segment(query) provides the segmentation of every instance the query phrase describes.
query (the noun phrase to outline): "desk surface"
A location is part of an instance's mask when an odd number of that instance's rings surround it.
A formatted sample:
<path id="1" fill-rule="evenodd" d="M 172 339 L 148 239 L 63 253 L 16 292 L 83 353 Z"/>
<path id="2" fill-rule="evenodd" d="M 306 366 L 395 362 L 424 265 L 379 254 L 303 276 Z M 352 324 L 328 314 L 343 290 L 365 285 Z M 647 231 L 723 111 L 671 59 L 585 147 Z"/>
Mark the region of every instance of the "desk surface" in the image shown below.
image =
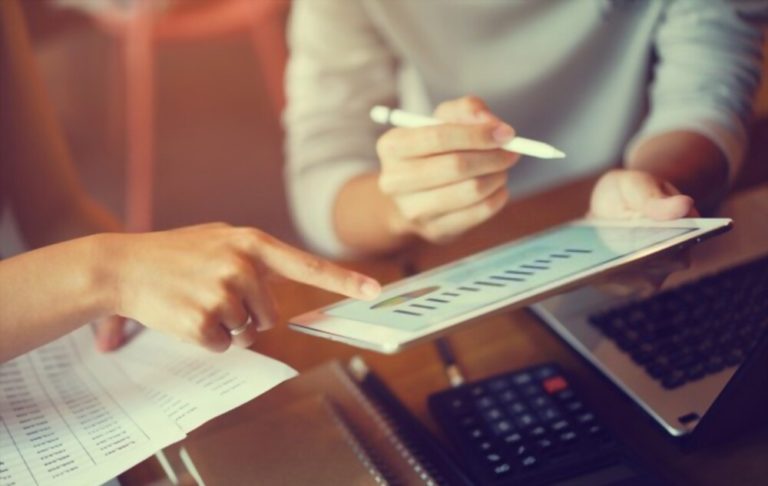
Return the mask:
<path id="1" fill-rule="evenodd" d="M 467 379 L 471 380 L 545 361 L 555 361 L 565 368 L 594 409 L 602 416 L 607 425 L 635 449 L 646 462 L 673 483 L 710 485 L 731 484 L 765 484 L 768 471 L 768 428 L 724 445 L 684 454 L 641 410 L 526 311 L 520 310 L 485 319 L 450 335 L 449 339 Z M 430 343 L 421 344 L 394 356 L 387 356 L 359 350 L 341 344 L 290 331 L 284 326 L 263 335 L 253 349 L 281 360 L 302 371 L 332 359 L 347 359 L 356 354 L 361 355 L 392 387 L 403 401 L 423 422 L 436 431 L 426 408 L 425 396 L 449 386 L 434 346 Z M 503 214 L 452 243 L 437 250 L 426 245 L 412 249 L 407 256 L 423 270 L 501 242 L 528 234 L 581 215 L 585 212 L 592 180 L 584 180 L 560 188 L 548 194 L 529 198 L 509 205 Z M 293 315 L 335 301 L 334 295 L 289 282 L 276 282 L 273 289 L 284 316 Z M 121 476 L 123 485 L 144 484 L 165 477 L 156 460 L 150 458 Z M 355 264 L 351 266 L 387 282 L 400 278 L 400 262 L 392 259 Z M 232 414 L 247 416 L 247 404 L 220 420 L 237 419 Z"/>

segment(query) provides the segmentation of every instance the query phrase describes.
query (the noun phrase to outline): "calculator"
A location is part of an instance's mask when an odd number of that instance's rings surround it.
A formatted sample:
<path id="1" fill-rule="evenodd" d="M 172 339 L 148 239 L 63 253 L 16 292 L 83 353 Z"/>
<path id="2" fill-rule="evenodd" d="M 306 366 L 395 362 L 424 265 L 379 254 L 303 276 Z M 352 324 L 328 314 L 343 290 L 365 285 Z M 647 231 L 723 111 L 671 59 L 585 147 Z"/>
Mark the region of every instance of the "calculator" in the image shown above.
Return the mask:
<path id="1" fill-rule="evenodd" d="M 598 417 L 581 398 L 561 369 L 556 364 L 544 364 L 525 369 L 498 375 L 431 395 L 428 400 L 430 411 L 458 454 L 465 468 L 478 484 L 489 485 L 523 484 L 528 485 L 552 484 L 626 485 L 660 483 L 641 468 L 625 446 L 608 431 Z"/>

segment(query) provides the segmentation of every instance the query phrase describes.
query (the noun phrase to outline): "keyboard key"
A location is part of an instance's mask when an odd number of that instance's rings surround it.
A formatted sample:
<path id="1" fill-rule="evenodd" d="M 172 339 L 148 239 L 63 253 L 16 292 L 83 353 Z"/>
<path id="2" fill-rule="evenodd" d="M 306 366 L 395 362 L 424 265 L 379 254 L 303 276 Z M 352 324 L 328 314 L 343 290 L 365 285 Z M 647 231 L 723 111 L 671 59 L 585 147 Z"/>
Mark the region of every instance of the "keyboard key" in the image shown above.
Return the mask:
<path id="1" fill-rule="evenodd" d="M 550 439 L 546 438 L 541 438 L 536 441 L 536 445 L 538 449 L 545 452 L 550 450 L 553 448 L 554 444 Z"/>
<path id="2" fill-rule="evenodd" d="M 521 465 L 525 468 L 531 468 L 535 466 L 536 466 L 537 462 L 538 462 L 535 456 L 530 455 L 521 459 Z"/>
<path id="3" fill-rule="evenodd" d="M 496 463 L 501 461 L 502 459 L 501 455 L 497 453 L 490 453 L 485 456 L 485 457 L 488 462 L 492 463 Z"/>
<path id="4" fill-rule="evenodd" d="M 623 350 L 651 376 L 667 389 L 674 389 L 743 362 L 768 325 L 768 265 L 768 256 L 657 294 L 649 298 L 617 307 L 589 317 L 590 322 Z"/>
<path id="5" fill-rule="evenodd" d="M 478 446 L 479 449 L 486 452 L 493 448 L 493 443 L 489 442 L 491 441 L 484 440 L 479 443 Z"/>
<path id="6" fill-rule="evenodd" d="M 502 462 L 504 463 L 497 464 L 493 467 L 493 471 L 494 475 L 498 477 L 502 477 L 507 475 L 511 472 L 512 468 L 510 464 L 506 462 Z"/>
<path id="7" fill-rule="evenodd" d="M 560 420 L 556 422 L 555 422 L 550 426 L 553 431 L 558 432 L 562 431 L 566 429 L 570 426 L 570 423 L 566 420 Z"/>
<path id="8" fill-rule="evenodd" d="M 566 443 L 576 441 L 577 437 L 576 433 L 572 430 L 568 430 L 562 433 L 561 433 L 559 437 L 561 442 Z"/>
<path id="9" fill-rule="evenodd" d="M 529 454 L 531 449 L 527 446 L 523 444 L 517 444 L 514 449 L 514 453 L 518 456 L 525 456 Z"/>
<path id="10" fill-rule="evenodd" d="M 507 435 L 503 437 L 502 441 L 506 444 L 509 445 L 513 445 L 517 444 L 521 442 L 523 438 L 521 434 L 518 432 L 514 432 L 512 433 Z"/>
<path id="11" fill-rule="evenodd" d="M 546 429 L 542 426 L 537 426 L 535 427 L 529 431 L 529 435 L 532 437 L 541 437 L 545 435 L 546 433 Z"/>

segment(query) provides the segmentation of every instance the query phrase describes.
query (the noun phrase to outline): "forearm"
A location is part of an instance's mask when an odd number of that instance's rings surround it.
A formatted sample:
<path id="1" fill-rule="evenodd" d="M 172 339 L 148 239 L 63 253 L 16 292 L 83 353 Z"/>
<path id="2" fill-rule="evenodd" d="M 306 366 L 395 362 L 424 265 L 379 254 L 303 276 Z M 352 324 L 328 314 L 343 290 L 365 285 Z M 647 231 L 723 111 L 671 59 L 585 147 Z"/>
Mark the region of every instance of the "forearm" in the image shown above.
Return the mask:
<path id="1" fill-rule="evenodd" d="M 88 322 L 113 313 L 113 285 L 103 263 L 103 236 L 92 236 L 45 247 L 0 262 L 0 344 L 0 362 L 10 359 L 67 333 Z"/>
<path id="2" fill-rule="evenodd" d="M 334 204 L 334 225 L 337 234 L 342 243 L 355 252 L 366 254 L 387 253 L 398 249 L 407 244 L 410 238 L 403 227 L 404 223 L 391 199 L 382 193 L 378 185 L 378 173 L 368 173 L 353 179 L 343 186 Z"/>
<path id="3" fill-rule="evenodd" d="M 694 200 L 698 209 L 705 213 L 712 210 L 726 193 L 728 181 L 728 164 L 724 154 L 711 140 L 697 133 L 681 130 L 662 134 L 646 139 L 630 154 L 630 158 L 626 161 L 626 167 L 630 169 L 642 170 L 671 183 L 684 194 L 691 196 Z"/>

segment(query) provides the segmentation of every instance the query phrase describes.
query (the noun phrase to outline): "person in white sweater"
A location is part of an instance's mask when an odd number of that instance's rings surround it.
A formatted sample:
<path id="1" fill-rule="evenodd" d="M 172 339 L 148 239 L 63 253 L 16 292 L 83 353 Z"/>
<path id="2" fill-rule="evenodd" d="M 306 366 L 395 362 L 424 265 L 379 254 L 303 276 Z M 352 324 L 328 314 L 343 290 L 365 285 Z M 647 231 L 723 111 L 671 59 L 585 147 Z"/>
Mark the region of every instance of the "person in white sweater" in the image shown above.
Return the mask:
<path id="1" fill-rule="evenodd" d="M 395 250 L 417 236 L 436 242 L 448 240 L 492 217 L 507 201 L 588 174 L 604 172 L 593 190 L 590 212 L 601 217 L 622 218 L 642 216 L 665 220 L 712 209 L 736 175 L 745 149 L 753 95 L 760 78 L 763 31 L 759 23 L 767 18 L 768 2 L 757 0 L 581 0 L 577 1 L 453 0 L 294 0 L 289 28 L 290 57 L 286 83 L 288 103 L 284 121 L 287 134 L 286 177 L 294 219 L 312 248 L 332 256 L 356 256 Z M 446 124 L 434 127 L 384 130 L 368 118 L 370 108 L 379 103 L 441 118 Z M 545 161 L 506 152 L 498 147 L 516 134 L 550 143 L 568 154 L 565 160 Z"/>

